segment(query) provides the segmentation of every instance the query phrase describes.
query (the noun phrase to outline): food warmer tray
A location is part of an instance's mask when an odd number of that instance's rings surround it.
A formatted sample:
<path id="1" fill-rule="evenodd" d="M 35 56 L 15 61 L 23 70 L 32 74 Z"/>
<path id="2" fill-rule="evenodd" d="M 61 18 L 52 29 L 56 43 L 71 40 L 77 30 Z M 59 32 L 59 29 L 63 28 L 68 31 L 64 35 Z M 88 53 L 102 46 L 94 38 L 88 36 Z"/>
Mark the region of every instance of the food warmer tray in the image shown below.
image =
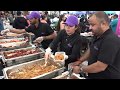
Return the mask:
<path id="1" fill-rule="evenodd" d="M 70 77 L 69 75 L 69 71 L 65 71 L 67 72 L 64 72 L 60 75 L 53 78 L 51 79 L 86 79 L 84 77 L 80 77 L 80 75 L 78 74 L 72 73 Z"/>
<path id="2" fill-rule="evenodd" d="M 3 71 L 4 79 L 11 79 L 7 76 L 12 72 L 15 72 L 24 68 L 26 67 L 24 66 L 31 66 L 36 64 L 43 65 L 45 64 L 45 59 L 43 58 L 41 59 L 40 59 L 28 62 L 17 65 L 16 65 L 9 67 L 4 68 Z M 64 72 L 65 67 L 63 65 L 56 63 L 51 59 L 49 60 L 48 61 L 49 65 L 54 65 L 58 67 L 54 70 L 40 75 L 34 76 L 36 77 L 28 78 L 29 79 L 51 79 L 61 74 L 62 74 L 63 70 Z"/>
<path id="3" fill-rule="evenodd" d="M 6 51 L 16 49 L 28 47 L 31 47 L 32 45 L 31 41 L 24 41 L 24 38 L 14 38 L 12 39 L 2 39 L 0 40 L 0 50 L 2 51 Z M 1 43 L 1 42 L 5 42 L 10 41 L 13 40 L 23 40 L 20 42 L 15 42 L 5 43 Z"/>
<path id="4" fill-rule="evenodd" d="M 4 64 L 6 67 L 18 64 L 30 61 L 42 58 L 44 57 L 45 52 L 42 48 L 38 48 L 39 52 L 37 53 L 35 53 L 27 55 L 17 57 L 6 59 L 4 53 L 13 51 L 18 50 L 22 50 L 33 49 L 37 49 L 34 47 L 26 47 L 28 48 L 15 49 L 16 50 L 3 51 L 2 54 L 2 60 Z"/>

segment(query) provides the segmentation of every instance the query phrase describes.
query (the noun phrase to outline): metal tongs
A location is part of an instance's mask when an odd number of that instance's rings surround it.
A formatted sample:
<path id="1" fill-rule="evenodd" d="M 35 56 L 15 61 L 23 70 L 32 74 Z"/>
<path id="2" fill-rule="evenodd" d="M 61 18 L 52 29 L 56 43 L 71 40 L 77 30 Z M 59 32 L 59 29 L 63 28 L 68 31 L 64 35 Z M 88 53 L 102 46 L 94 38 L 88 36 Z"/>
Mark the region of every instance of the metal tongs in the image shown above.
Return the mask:
<path id="1" fill-rule="evenodd" d="M 26 39 L 29 43 L 30 39 L 30 35 L 27 33 L 24 33 L 23 35 L 26 42 Z"/>
<path id="2" fill-rule="evenodd" d="M 68 80 L 70 78 L 73 72 L 73 68 L 69 63 L 68 68 L 68 73 L 69 71 Z"/>
<path id="3" fill-rule="evenodd" d="M 51 57 L 50 55 L 50 57 L 46 59 L 45 57 L 45 62 L 44 66 L 47 66 L 48 62 L 49 59 L 50 61 Z M 53 61 L 53 63 L 54 63 L 54 62 Z"/>
<path id="4" fill-rule="evenodd" d="M 47 59 L 45 59 L 45 63 L 44 66 L 47 66 Z"/>
<path id="5" fill-rule="evenodd" d="M 35 49 L 38 50 L 39 50 L 39 43 L 35 42 L 33 42 L 35 46 Z"/>

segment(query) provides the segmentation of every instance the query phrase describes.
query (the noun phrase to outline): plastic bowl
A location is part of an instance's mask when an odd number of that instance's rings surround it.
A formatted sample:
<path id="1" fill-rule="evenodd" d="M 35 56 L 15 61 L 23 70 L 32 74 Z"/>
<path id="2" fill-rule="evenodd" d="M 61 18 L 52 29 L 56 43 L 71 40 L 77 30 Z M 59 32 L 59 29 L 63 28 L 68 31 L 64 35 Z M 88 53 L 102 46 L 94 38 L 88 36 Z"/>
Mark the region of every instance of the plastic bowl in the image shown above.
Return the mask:
<path id="1" fill-rule="evenodd" d="M 57 63 L 59 63 L 63 65 L 65 64 L 65 52 L 56 52 L 54 57 L 54 61 Z M 62 56 L 56 56 L 58 55 L 64 55 Z M 56 60 L 56 58 L 57 58 L 57 59 Z M 58 59 L 59 58 L 61 59 Z M 62 58 L 63 58 L 63 59 L 62 60 Z"/>

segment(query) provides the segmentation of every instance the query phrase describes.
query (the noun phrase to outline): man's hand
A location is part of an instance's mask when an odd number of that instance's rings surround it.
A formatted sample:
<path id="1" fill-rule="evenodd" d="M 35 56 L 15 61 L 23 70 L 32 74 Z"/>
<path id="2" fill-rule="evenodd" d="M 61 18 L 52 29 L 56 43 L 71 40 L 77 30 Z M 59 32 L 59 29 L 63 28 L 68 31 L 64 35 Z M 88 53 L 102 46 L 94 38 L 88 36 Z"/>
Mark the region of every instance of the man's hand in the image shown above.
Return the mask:
<path id="1" fill-rule="evenodd" d="M 34 41 L 33 42 L 41 43 L 43 41 L 43 37 L 39 37 Z"/>
<path id="2" fill-rule="evenodd" d="M 79 60 L 70 64 L 73 66 L 77 66 L 81 64 L 83 62 Z"/>
<path id="3" fill-rule="evenodd" d="M 3 30 L 1 31 L 1 35 L 5 35 L 8 31 L 9 32 L 11 31 L 8 29 Z"/>
<path id="4" fill-rule="evenodd" d="M 73 73 L 79 74 L 80 72 L 80 66 L 73 66 Z"/>
<path id="5" fill-rule="evenodd" d="M 5 37 L 4 36 L 0 36 L 0 39 L 5 39 Z"/>

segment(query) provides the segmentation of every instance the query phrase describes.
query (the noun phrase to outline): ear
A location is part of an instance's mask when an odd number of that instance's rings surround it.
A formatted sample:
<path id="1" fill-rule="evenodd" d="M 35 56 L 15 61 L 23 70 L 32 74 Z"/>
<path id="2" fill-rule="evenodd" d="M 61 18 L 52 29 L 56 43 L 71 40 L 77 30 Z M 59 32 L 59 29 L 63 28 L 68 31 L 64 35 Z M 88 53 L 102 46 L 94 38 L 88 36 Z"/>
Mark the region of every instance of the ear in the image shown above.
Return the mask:
<path id="1" fill-rule="evenodd" d="M 107 25 L 108 24 L 104 21 L 101 22 L 101 27 L 103 27 Z"/>
<path id="2" fill-rule="evenodd" d="M 102 22 L 103 25 L 107 25 L 107 22 L 105 21 Z"/>

